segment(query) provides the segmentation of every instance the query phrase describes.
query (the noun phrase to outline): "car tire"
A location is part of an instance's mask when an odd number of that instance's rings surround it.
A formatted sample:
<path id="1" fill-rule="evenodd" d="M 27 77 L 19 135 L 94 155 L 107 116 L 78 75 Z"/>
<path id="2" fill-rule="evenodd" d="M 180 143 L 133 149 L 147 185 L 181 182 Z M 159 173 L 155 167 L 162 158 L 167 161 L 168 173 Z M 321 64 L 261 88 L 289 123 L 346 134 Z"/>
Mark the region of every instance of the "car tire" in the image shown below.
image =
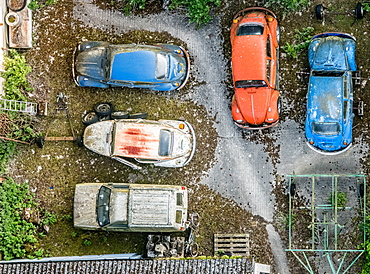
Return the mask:
<path id="1" fill-rule="evenodd" d="M 295 195 L 296 191 L 296 184 L 294 183 L 293 182 L 290 186 L 289 192 L 292 197 Z"/>
<path id="2" fill-rule="evenodd" d="M 316 5 L 315 8 L 315 14 L 317 19 L 319 20 L 323 20 L 324 16 L 324 8 L 322 4 L 318 4 L 320 5 Z"/>
<path id="3" fill-rule="evenodd" d="M 149 113 L 136 113 L 134 114 L 130 114 L 129 117 L 131 119 L 143 119 L 147 118 L 148 114 Z"/>
<path id="4" fill-rule="evenodd" d="M 111 115 L 111 119 L 125 119 L 129 118 L 130 114 L 128 112 L 124 111 L 115 111 L 117 112 L 112 112 Z"/>
<path id="5" fill-rule="evenodd" d="M 355 9 L 355 14 L 357 19 L 363 19 L 364 15 L 364 11 L 363 6 L 360 2 L 358 2 Z"/>
<path id="6" fill-rule="evenodd" d="M 43 148 L 45 143 L 45 138 L 43 136 L 39 136 L 38 138 L 37 136 L 36 143 L 39 148 Z"/>
<path id="7" fill-rule="evenodd" d="M 94 110 L 98 116 L 106 116 L 110 115 L 113 111 L 113 105 L 111 103 L 103 102 L 104 103 L 100 103 L 96 105 L 95 104 Z"/>
<path id="8" fill-rule="evenodd" d="M 359 193 L 360 197 L 364 197 L 365 193 L 364 188 L 364 184 L 360 184 L 359 187 Z"/>
<path id="9" fill-rule="evenodd" d="M 282 107 L 281 99 L 279 96 L 277 103 L 277 108 L 279 116 L 280 116 Z"/>
<path id="10" fill-rule="evenodd" d="M 83 143 L 83 137 L 81 136 L 77 136 L 76 139 L 76 143 L 78 147 L 83 147 L 84 146 Z"/>
<path id="11" fill-rule="evenodd" d="M 82 121 L 82 123 L 87 126 L 99 121 L 99 118 L 97 114 L 93 111 L 87 113 L 83 116 Z"/>

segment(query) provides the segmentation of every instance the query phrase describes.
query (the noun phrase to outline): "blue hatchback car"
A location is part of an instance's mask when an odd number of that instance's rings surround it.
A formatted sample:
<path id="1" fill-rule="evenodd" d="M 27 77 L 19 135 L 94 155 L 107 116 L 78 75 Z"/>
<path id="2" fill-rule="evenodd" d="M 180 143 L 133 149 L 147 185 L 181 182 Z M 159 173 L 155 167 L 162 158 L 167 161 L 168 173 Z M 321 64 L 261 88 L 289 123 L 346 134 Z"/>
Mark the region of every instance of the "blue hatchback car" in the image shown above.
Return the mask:
<path id="1" fill-rule="evenodd" d="M 313 37 L 308 50 L 308 54 L 310 69 L 310 74 L 307 98 L 307 113 L 305 125 L 305 130 L 308 146 L 312 149 L 322 154 L 329 155 L 336 155 L 346 151 L 352 146 L 353 104 L 353 90 L 352 75 L 356 70 L 355 56 L 356 48 L 356 40 L 353 36 L 343 33 L 322 33 Z"/>
<path id="2" fill-rule="evenodd" d="M 188 53 L 182 47 L 168 44 L 147 45 L 129 44 L 110 45 L 108 42 L 92 41 L 78 43 L 73 55 L 73 77 L 76 84 L 83 87 L 96 87 L 100 88 L 117 87 L 144 88 L 161 91 L 169 91 L 182 88 L 188 80 L 190 68 Z"/>

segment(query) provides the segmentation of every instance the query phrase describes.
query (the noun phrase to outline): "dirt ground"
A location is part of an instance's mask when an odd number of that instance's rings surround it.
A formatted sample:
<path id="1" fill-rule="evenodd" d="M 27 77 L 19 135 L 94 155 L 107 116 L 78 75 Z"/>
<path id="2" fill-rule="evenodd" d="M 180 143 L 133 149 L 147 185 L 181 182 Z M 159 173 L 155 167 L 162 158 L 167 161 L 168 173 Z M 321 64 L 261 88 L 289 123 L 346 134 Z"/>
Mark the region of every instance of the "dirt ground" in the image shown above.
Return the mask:
<path id="1" fill-rule="evenodd" d="M 82 40 L 105 40 L 113 43 L 170 42 L 186 47 L 186 43 L 165 33 L 154 33 L 142 31 L 133 31 L 123 36 L 88 28 L 72 20 L 73 0 L 59 0 L 57 4 L 44 7 L 34 12 L 34 48 L 25 52 L 28 63 L 34 68 L 28 79 L 36 91 L 30 96 L 36 101 L 50 101 L 52 109 L 57 94 L 61 92 L 67 96 L 71 113 L 73 126 L 78 134 L 82 134 L 83 126 L 80 121 L 84 112 L 91 110 L 96 103 L 104 101 L 114 102 L 116 109 L 134 112 L 149 112 L 149 119 L 176 119 L 182 116 L 193 125 L 197 133 L 197 153 L 188 166 L 178 169 L 155 168 L 147 165 L 142 171 L 134 171 L 117 162 L 97 155 L 71 142 L 47 142 L 44 148 L 40 149 L 35 146 L 19 146 L 19 153 L 9 169 L 9 175 L 18 181 L 28 181 L 36 196 L 44 207 L 60 216 L 59 220 L 51 229 L 48 236 L 40 240 L 42 247 L 48 250 L 51 256 L 136 252 L 143 253 L 147 234 L 87 232 L 74 229 L 71 218 L 72 214 L 74 184 L 82 182 L 145 182 L 163 184 L 183 184 L 189 187 L 190 211 L 197 211 L 201 217 L 201 224 L 197 241 L 200 245 L 202 255 L 213 255 L 213 233 L 251 233 L 251 254 L 257 262 L 271 264 L 273 260 L 270 246 L 267 239 L 266 224 L 262 218 L 253 215 L 231 200 L 225 198 L 203 185 L 198 184 L 200 178 L 213 165 L 213 157 L 217 143 L 217 133 L 212 127 L 212 119 L 203 106 L 181 99 L 195 85 L 200 84 L 191 78 L 184 90 L 164 95 L 158 92 L 124 89 L 88 89 L 76 87 L 72 80 L 71 70 L 72 52 L 75 45 Z M 365 78 L 370 76 L 370 66 L 367 62 L 370 58 L 366 38 L 370 23 L 370 14 L 362 20 L 355 21 L 351 14 L 328 15 L 323 23 L 314 18 L 313 8 L 317 3 L 313 1 L 307 9 L 301 12 L 284 16 L 276 10 L 282 30 L 281 44 L 291 43 L 294 32 L 308 26 L 314 27 L 316 33 L 327 31 L 339 31 L 351 33 L 357 38 L 357 64 Z M 300 80 L 298 72 L 308 71 L 306 56 L 303 52 L 296 60 L 281 52 L 280 84 L 283 102 L 282 120 L 294 120 L 303 126 L 305 111 L 306 82 Z M 369 98 L 368 85 L 364 79 L 363 84 L 355 89 L 355 103 L 362 99 L 365 103 L 365 116 L 355 118 L 354 136 L 369 144 L 368 130 L 370 116 L 367 112 Z M 232 17 L 239 9 L 254 5 L 253 1 L 235 1 L 235 5 L 226 9 L 222 5 L 215 13 L 222 18 L 225 57 L 230 58 L 229 27 Z M 67 121 L 63 113 L 59 113 L 53 124 L 50 117 L 41 117 L 38 131 L 45 133 L 48 128 L 51 136 L 63 136 L 70 135 Z M 280 162 L 278 141 L 266 134 L 245 134 L 245 138 L 263 143 L 271 161 L 276 164 Z M 276 182 L 283 182 L 275 188 L 277 212 L 287 213 L 287 198 L 284 180 L 275 170 Z M 356 3 L 340 0 L 331 0 L 325 2 L 330 11 L 344 13 L 353 9 Z M 292 273 L 303 273 L 304 271 L 293 257 L 288 256 Z M 105 9 L 123 9 L 114 1 L 96 1 Z M 282 219 L 277 216 L 275 224 L 284 240 L 287 232 Z M 156 12 L 162 9 L 154 0 L 147 9 Z M 363 172 L 368 173 L 368 159 L 363 159 Z M 93 243 L 87 246 L 82 243 L 86 238 Z M 146 10 L 141 11 L 135 9 L 135 13 L 145 14 Z M 228 88 L 228 92 L 231 100 L 232 88 Z M 224 81 L 231 84 L 231 76 Z"/>

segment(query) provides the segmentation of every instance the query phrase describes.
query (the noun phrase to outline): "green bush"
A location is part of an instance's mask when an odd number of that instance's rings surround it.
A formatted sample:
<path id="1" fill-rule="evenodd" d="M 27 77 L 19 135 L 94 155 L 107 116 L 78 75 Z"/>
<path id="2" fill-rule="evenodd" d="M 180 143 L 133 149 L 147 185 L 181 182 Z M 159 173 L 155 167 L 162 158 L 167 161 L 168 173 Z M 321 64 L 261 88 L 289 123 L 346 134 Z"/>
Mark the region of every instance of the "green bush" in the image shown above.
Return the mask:
<path id="1" fill-rule="evenodd" d="M 24 258 L 26 255 L 25 245 L 32 244 L 37 242 L 36 233 L 36 226 L 32 223 L 27 221 L 22 217 L 23 211 L 27 208 L 32 208 L 36 207 L 33 197 L 29 192 L 28 186 L 26 183 L 18 185 L 11 179 L 6 179 L 0 186 L 0 251 L 6 261 L 15 258 Z"/>
<path id="2" fill-rule="evenodd" d="M 0 184 L 0 252 L 3 259 L 8 260 L 15 258 L 39 258 L 46 255 L 43 249 L 36 248 L 38 241 L 38 236 L 44 237 L 43 233 L 37 232 L 41 229 L 40 225 L 50 221 L 51 214 L 45 211 L 44 215 L 41 219 L 39 225 L 35 224 L 37 222 L 32 222 L 32 217 L 35 212 L 40 212 L 41 209 L 38 206 L 34 197 L 29 191 L 28 183 L 16 184 L 10 177 Z"/>
<path id="3" fill-rule="evenodd" d="M 5 174 L 7 170 L 7 167 L 11 157 L 13 156 L 16 151 L 16 149 L 17 143 L 12 141 L 4 141 L 0 140 L 0 174 Z"/>
<path id="4" fill-rule="evenodd" d="M 188 15 L 190 19 L 190 21 L 196 23 L 196 24 L 198 28 L 203 24 L 204 24 L 208 23 L 211 19 L 210 12 L 212 7 L 219 7 L 221 3 L 221 0 L 172 0 L 170 7 L 170 9 L 174 9 L 180 7 L 186 7 L 188 11 Z"/>
<path id="5" fill-rule="evenodd" d="M 127 4 L 124 8 L 123 11 L 126 15 L 129 15 L 133 10 L 138 8 L 139 9 L 144 9 L 147 0 L 126 0 Z"/>
<path id="6" fill-rule="evenodd" d="M 346 193 L 342 192 L 338 192 L 337 195 L 337 207 L 345 207 L 345 206 L 347 202 L 347 197 Z M 333 207 L 335 203 L 335 197 L 334 193 L 331 193 L 331 195 L 328 199 L 328 203 L 330 203 Z"/>
<path id="7" fill-rule="evenodd" d="M 26 78 L 27 75 L 32 71 L 31 66 L 27 65 L 26 60 L 24 56 L 19 54 L 15 49 L 11 49 L 5 57 L 5 71 L 0 75 L 5 79 L 4 86 L 4 91 L 6 95 L 5 98 L 11 100 L 26 101 L 24 93 L 27 92 L 31 92 L 32 90 Z"/>
<path id="8" fill-rule="evenodd" d="M 288 55 L 294 58 L 297 58 L 298 56 L 302 51 L 307 49 L 310 43 L 314 29 L 313 27 L 307 27 L 300 30 L 295 30 L 294 40 L 291 44 L 287 42 L 286 43 L 282 48 L 287 54 Z"/>
<path id="9" fill-rule="evenodd" d="M 32 10 L 34 10 L 45 7 L 46 5 L 50 5 L 58 3 L 57 2 L 57 0 L 49 0 L 43 1 L 35 0 L 31 0 L 29 4 L 28 3 L 28 8 Z M 42 2 L 44 3 L 41 3 Z"/>
<path id="10" fill-rule="evenodd" d="M 269 7 L 273 7 L 274 9 L 278 9 L 282 10 L 283 14 L 285 14 L 285 15 L 293 11 L 298 11 L 308 6 L 309 2 L 308 0 L 266 0 L 265 2 L 265 6 L 269 8 Z"/>

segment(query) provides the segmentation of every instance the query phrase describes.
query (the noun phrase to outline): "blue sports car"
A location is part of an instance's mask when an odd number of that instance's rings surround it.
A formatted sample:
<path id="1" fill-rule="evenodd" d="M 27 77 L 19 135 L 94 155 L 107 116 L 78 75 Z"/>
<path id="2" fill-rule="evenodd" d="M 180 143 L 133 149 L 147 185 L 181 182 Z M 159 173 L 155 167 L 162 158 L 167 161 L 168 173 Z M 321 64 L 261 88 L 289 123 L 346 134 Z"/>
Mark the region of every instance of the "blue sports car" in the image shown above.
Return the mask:
<path id="1" fill-rule="evenodd" d="M 356 46 L 356 40 L 353 36 L 343 33 L 322 33 L 313 37 L 308 50 L 308 56 L 310 68 L 310 74 L 307 98 L 307 113 L 305 125 L 305 130 L 308 146 L 312 149 L 322 154 L 329 155 L 336 155 L 346 151 L 352 146 L 353 104 L 353 90 L 352 75 L 356 70 L 355 56 Z"/>
<path id="2" fill-rule="evenodd" d="M 78 86 L 87 87 L 96 87 L 100 88 L 117 87 L 144 88 L 161 91 L 169 91 L 182 88 L 188 80 L 190 68 L 188 53 L 181 47 L 168 44 L 147 45 L 127 44 L 111 45 L 107 42 L 93 41 L 89 41 L 78 44 L 73 55 L 73 76 L 74 80 Z"/>

